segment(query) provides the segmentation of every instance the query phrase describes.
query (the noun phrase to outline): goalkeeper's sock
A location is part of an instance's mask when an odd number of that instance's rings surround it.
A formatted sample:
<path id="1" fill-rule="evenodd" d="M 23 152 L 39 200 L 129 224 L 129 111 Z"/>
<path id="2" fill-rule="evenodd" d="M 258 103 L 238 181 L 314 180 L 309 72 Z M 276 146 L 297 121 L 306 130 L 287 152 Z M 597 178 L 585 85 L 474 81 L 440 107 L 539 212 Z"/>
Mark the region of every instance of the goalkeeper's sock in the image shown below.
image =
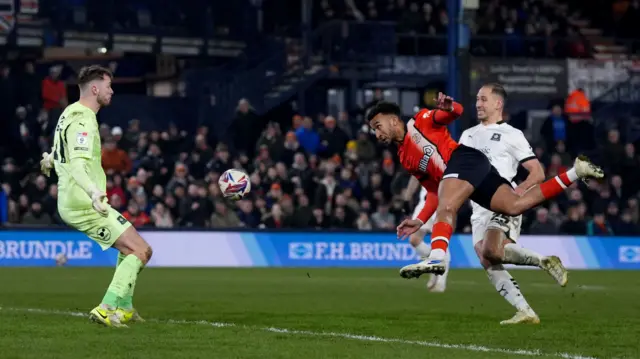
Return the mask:
<path id="1" fill-rule="evenodd" d="M 127 256 L 120 252 L 118 254 L 116 267 L 118 267 L 121 263 L 126 257 Z"/>
<path id="2" fill-rule="evenodd" d="M 131 288 L 135 283 L 138 273 L 143 266 L 142 262 L 139 258 L 132 254 L 125 257 L 117 267 L 111 283 L 102 301 L 103 306 L 109 309 L 113 309 L 117 308 L 119 301 L 123 299 Z"/>
<path id="3" fill-rule="evenodd" d="M 133 308 L 133 298 L 135 287 L 137 280 L 137 276 L 136 276 L 125 296 L 121 298 L 118 302 L 118 307 L 127 310 L 129 310 Z"/>
<path id="4" fill-rule="evenodd" d="M 135 288 L 135 285 L 137 281 L 137 278 L 136 278 L 130 288 L 127 292 L 124 297 L 118 300 L 118 307 L 129 310 L 127 309 L 132 309 L 133 307 L 133 296 Z M 118 255 L 117 266 L 119 266 L 126 256 L 125 254 L 119 253 Z"/>
<path id="5" fill-rule="evenodd" d="M 137 277 L 136 278 L 136 279 L 131 286 L 131 289 L 128 290 L 124 297 L 123 297 L 119 300 L 118 301 L 118 308 L 127 309 L 132 309 L 133 307 L 133 293 L 136 287 Z M 116 263 L 116 267 L 118 267 L 122 262 L 126 256 L 127 255 L 121 254 L 123 253 L 118 253 L 118 262 Z"/>
<path id="6" fill-rule="evenodd" d="M 504 256 L 503 263 L 508 264 L 524 265 L 533 266 L 539 266 L 542 259 L 542 255 L 532 250 L 525 248 L 521 247 L 514 243 L 507 243 L 504 248 Z"/>
<path id="7" fill-rule="evenodd" d="M 519 286 L 513 277 L 506 271 L 502 265 L 495 265 L 486 270 L 490 281 L 494 286 L 500 295 L 519 311 L 521 310 L 525 310 L 530 307 L 520 290 Z"/>

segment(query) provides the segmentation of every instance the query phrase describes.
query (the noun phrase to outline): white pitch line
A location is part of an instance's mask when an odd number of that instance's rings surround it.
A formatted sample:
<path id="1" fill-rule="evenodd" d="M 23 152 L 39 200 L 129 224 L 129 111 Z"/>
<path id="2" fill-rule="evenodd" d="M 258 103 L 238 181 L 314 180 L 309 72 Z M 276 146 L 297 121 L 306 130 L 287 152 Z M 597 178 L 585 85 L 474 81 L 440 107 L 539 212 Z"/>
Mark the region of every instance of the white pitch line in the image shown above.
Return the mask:
<path id="1" fill-rule="evenodd" d="M 270 327 L 256 327 L 220 322 L 181 320 L 176 320 L 172 319 L 166 320 L 147 319 L 148 322 L 164 324 L 193 325 L 200 325 L 218 328 L 224 328 L 233 327 L 275 333 L 282 334 L 321 337 L 329 337 L 370 342 L 395 343 L 399 344 L 446 349 L 453 349 L 465 351 L 492 353 L 498 353 L 522 356 L 555 357 L 566 359 L 598 359 L 598 358 L 576 354 L 559 352 L 560 353 L 546 353 L 539 350 L 532 350 L 522 349 L 516 350 L 510 349 L 494 348 L 478 345 L 450 344 L 435 342 L 419 341 L 407 340 L 395 338 L 387 338 L 374 336 L 332 332 L 319 332 Z M 80 312 L 41 309 L 33 308 L 22 308 L 0 307 L 0 311 L 23 312 L 50 315 L 60 315 L 76 317 L 88 317 L 88 314 Z"/>

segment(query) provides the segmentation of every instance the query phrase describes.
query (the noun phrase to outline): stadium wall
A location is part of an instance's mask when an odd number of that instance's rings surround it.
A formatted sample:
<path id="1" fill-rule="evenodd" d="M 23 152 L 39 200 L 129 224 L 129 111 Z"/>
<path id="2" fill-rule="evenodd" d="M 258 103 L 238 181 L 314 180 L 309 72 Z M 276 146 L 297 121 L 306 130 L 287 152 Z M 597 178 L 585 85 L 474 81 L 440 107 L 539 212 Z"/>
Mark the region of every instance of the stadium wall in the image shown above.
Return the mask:
<path id="1" fill-rule="evenodd" d="M 370 233 L 352 232 L 252 232 L 146 231 L 142 234 L 155 250 L 149 266 L 162 267 L 398 267 L 415 262 L 417 258 L 413 248 L 405 241 L 398 241 L 394 233 L 374 232 Z M 115 250 L 102 251 L 99 246 L 81 233 L 69 231 L 17 230 L 0 231 L 0 266 L 56 266 L 56 259 L 61 253 L 66 257 L 68 266 L 113 266 L 117 260 Z M 570 269 L 640 269 L 640 237 L 526 236 L 522 236 L 520 243 L 543 254 L 557 254 Z M 452 268 L 480 268 L 474 251 L 471 238 L 467 235 L 456 235 L 451 239 Z"/>

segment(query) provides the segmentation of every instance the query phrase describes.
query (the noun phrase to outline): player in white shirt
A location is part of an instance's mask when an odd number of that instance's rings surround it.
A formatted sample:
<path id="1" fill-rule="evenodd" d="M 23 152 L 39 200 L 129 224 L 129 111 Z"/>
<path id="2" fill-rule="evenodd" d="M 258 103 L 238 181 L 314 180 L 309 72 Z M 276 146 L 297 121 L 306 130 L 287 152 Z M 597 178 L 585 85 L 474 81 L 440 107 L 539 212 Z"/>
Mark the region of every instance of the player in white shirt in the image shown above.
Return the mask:
<path id="1" fill-rule="evenodd" d="M 554 256 L 545 257 L 538 253 L 520 246 L 516 243 L 520 234 L 522 216 L 512 217 L 492 212 L 472 202 L 473 213 L 471 219 L 474 247 L 483 266 L 487 272 L 489 279 L 496 289 L 518 311 L 513 318 L 501 322 L 500 324 L 539 323 L 539 318 L 526 301 L 516 281 L 505 269 L 503 264 L 511 264 L 527 266 L 537 266 L 548 272 L 562 287 L 567 283 L 567 272 L 558 257 Z M 528 177 L 518 187 L 512 182 L 516 193 L 521 195 L 534 186 L 542 182 L 545 176 L 541 165 L 533 152 L 531 147 L 521 131 L 504 122 L 502 116 L 507 95 L 503 87 L 498 84 L 487 84 L 480 89 L 477 95 L 476 105 L 477 113 L 480 124 L 466 130 L 462 134 L 459 143 L 481 150 L 487 157 L 503 178 L 513 182 L 520 164 L 529 171 Z"/>
<path id="2" fill-rule="evenodd" d="M 430 219 L 416 232 L 412 234 L 409 238 L 410 243 L 414 248 L 421 259 L 428 258 L 431 252 L 431 246 L 424 241 L 425 236 L 430 233 L 435 222 L 435 218 L 436 214 L 434 213 Z M 418 187 L 421 189 L 419 195 L 420 201 L 414 210 L 412 218 L 416 218 L 426 203 L 427 190 L 421 186 L 418 180 L 413 175 L 410 179 L 405 195 L 405 200 L 406 202 L 410 201 Z M 450 258 L 450 253 L 448 249 L 445 255 L 446 269 L 442 275 L 431 274 L 428 282 L 427 283 L 427 289 L 432 292 L 444 292 L 446 288 L 446 283 L 449 271 Z"/>

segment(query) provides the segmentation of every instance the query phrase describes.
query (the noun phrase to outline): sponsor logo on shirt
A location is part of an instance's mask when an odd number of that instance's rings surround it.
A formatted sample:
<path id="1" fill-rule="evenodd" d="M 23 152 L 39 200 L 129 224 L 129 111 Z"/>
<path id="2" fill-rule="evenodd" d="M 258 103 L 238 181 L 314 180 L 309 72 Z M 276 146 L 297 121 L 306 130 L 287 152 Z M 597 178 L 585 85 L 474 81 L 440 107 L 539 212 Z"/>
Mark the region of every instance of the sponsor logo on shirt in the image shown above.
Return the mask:
<path id="1" fill-rule="evenodd" d="M 434 154 L 435 150 L 434 146 L 428 145 L 427 146 L 423 146 L 423 156 L 421 159 L 419 163 L 419 169 L 425 173 L 430 159 L 433 154 Z"/>

